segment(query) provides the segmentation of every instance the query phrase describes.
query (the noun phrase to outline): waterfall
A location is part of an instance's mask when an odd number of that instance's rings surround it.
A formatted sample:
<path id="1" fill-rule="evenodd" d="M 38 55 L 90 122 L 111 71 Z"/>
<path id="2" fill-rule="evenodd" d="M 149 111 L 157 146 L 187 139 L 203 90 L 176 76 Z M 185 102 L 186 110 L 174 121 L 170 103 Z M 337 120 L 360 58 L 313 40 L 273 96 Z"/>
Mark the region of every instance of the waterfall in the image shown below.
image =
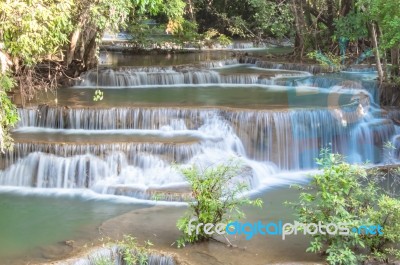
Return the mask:
<path id="1" fill-rule="evenodd" d="M 163 126 L 170 125 L 171 122 L 184 121 L 188 129 L 193 129 L 199 126 L 199 125 L 205 117 L 214 115 L 219 110 L 203 110 L 189 109 L 167 108 L 123 108 L 101 109 L 87 108 L 73 109 L 62 107 L 56 107 L 40 106 L 37 108 L 23 109 L 19 109 L 20 122 L 17 127 L 38 127 L 62 129 L 108 130 L 113 129 L 158 129 Z"/>
<path id="2" fill-rule="evenodd" d="M 350 150 L 352 151 L 351 156 L 352 162 L 360 162 L 369 161 L 375 163 L 382 161 L 383 150 L 382 146 L 387 142 L 389 142 L 395 133 L 395 129 L 392 121 L 385 119 L 374 119 L 367 122 L 363 123 L 356 127 L 356 128 L 352 135 L 351 146 Z M 360 157 L 360 154 L 364 154 L 364 157 Z"/>
<path id="3" fill-rule="evenodd" d="M 16 141 L 14 149 L 0 155 L 0 185 L 11 186 L 61 189 L 89 189 L 97 193 L 148 199 L 161 194 L 165 200 L 186 200 L 191 196 L 183 176 L 175 169 L 174 162 L 184 166 L 194 165 L 204 168 L 234 159 L 240 160 L 250 173 L 236 177 L 249 184 L 252 190 L 261 189 L 264 185 L 286 183 L 284 178 L 292 178 L 288 171 L 316 169 L 315 159 L 323 147 L 331 146 L 333 150 L 346 156 L 349 162 L 360 163 L 368 161 L 378 163 L 382 161 L 382 147 L 385 142 L 392 140 L 399 146 L 397 138 L 393 138 L 400 130 L 396 125 L 400 119 L 398 110 L 386 112 L 376 107 L 379 94 L 376 82 L 369 77 L 369 72 L 355 72 L 351 69 L 345 72 L 326 75 L 310 75 L 328 70 L 321 66 L 263 62 L 256 58 L 242 58 L 238 67 L 236 59 L 206 62 L 196 66 L 103 68 L 83 74 L 77 86 L 63 90 L 77 92 L 82 87 L 89 88 L 94 87 L 137 88 L 143 86 L 163 86 L 159 89 L 186 84 L 195 87 L 206 84 L 221 84 L 209 89 L 225 89 L 227 84 L 238 84 L 243 90 L 284 91 L 270 96 L 287 94 L 287 101 L 270 102 L 279 105 L 276 109 L 267 108 L 261 109 L 248 103 L 245 109 L 215 105 L 211 108 L 200 106 L 192 107 L 162 107 L 156 101 L 147 107 L 124 107 L 116 103 L 112 108 L 100 107 L 73 107 L 41 105 L 36 107 L 18 109 L 20 120 L 13 134 Z M 184 94 L 186 86 L 180 86 L 185 97 L 203 97 L 202 93 Z M 302 97 L 319 90 L 319 97 Z M 319 100 L 318 108 L 306 107 L 314 105 L 313 99 Z M 234 93 L 227 88 L 223 93 Z M 142 87 L 143 91 L 153 87 Z M 269 94 L 264 99 L 270 101 Z M 363 79 L 356 76 L 368 76 Z M 240 97 L 246 97 L 245 91 Z"/>
<path id="4" fill-rule="evenodd" d="M 337 74 L 333 75 L 327 76 L 326 75 L 306 77 L 294 80 L 289 84 L 299 87 L 304 86 L 316 87 L 320 88 L 331 89 L 335 87 L 340 86 L 351 89 L 365 90 L 369 94 L 370 94 L 374 102 L 378 102 L 379 98 L 379 94 L 378 83 L 374 80 L 359 80 L 353 79 L 355 80 L 343 79 L 343 74 Z"/>
<path id="5" fill-rule="evenodd" d="M 243 64 L 238 68 L 237 59 L 232 60 L 214 61 L 204 62 L 197 66 L 186 65 L 171 67 L 130 67 L 108 68 L 92 69 L 81 75 L 75 84 L 74 88 L 95 88 L 99 87 L 108 88 L 129 88 L 149 86 L 193 85 L 218 84 L 241 84 L 245 85 L 260 84 L 269 84 L 271 80 L 286 78 L 292 78 L 310 76 L 309 68 L 299 67 L 285 67 L 280 64 L 276 65 L 270 69 L 261 62 L 257 62 L 257 65 L 249 64 Z"/>
<path id="6" fill-rule="evenodd" d="M 217 68 L 231 65 L 235 65 L 238 64 L 238 60 L 235 58 L 233 59 L 225 60 L 213 61 L 209 61 L 203 62 L 200 64 L 201 66 L 209 69 L 212 68 Z"/>
<path id="7" fill-rule="evenodd" d="M 128 87 L 137 86 L 160 85 L 194 84 L 217 83 L 222 83 L 218 73 L 213 71 L 207 71 L 179 72 L 171 70 L 163 71 L 162 70 L 155 72 L 139 72 L 135 69 L 127 69 L 119 70 L 107 69 L 98 71 L 94 70 L 90 70 L 81 77 L 82 81 L 76 85 L 83 87 L 95 87 L 99 86 L 104 87 Z"/>
<path id="8" fill-rule="evenodd" d="M 60 157 L 49 154 L 36 152 L 30 154 L 0 173 L 0 184 L 6 186 L 14 186 L 27 187 L 69 189 L 76 188 L 89 188 L 101 193 L 107 193 L 108 186 L 117 185 L 122 185 L 136 189 L 144 192 L 149 187 L 157 187 L 166 184 L 170 185 L 174 183 L 180 184 L 184 183 L 182 176 L 176 172 L 163 161 L 158 158 L 146 155 L 136 156 L 138 166 L 130 165 L 124 153 L 113 153 L 102 159 L 91 154 L 81 155 L 76 155 L 72 157 Z"/>
<path id="9" fill-rule="evenodd" d="M 236 42 L 230 47 L 233 49 L 249 49 L 254 48 L 254 44 L 251 42 Z"/>
<path id="10" fill-rule="evenodd" d="M 254 162 L 247 159 L 245 147 L 223 112 L 216 109 L 170 109 L 154 108 L 150 109 L 136 108 L 116 108 L 112 110 L 98 109 L 72 109 L 60 107 L 41 106 L 33 109 L 20 109 L 21 120 L 15 134 L 17 140 L 20 135 L 28 132 L 32 139 L 21 138 L 26 142 L 17 142 L 14 150 L 2 155 L 7 165 L 0 173 L 0 185 L 11 186 L 66 189 L 79 188 L 91 189 L 98 193 L 128 196 L 150 200 L 154 194 L 166 192 L 171 200 L 182 200 L 188 193 L 174 194 L 172 186 L 186 186 L 185 181 L 172 165 L 172 161 L 188 165 L 196 164 L 203 167 L 207 167 L 231 158 L 242 159 L 252 173 L 238 177 L 256 189 L 265 177 L 276 172 L 275 166 L 266 162 Z M 120 133 L 125 133 L 129 138 L 136 134 L 155 138 L 155 142 L 101 143 L 106 139 L 99 139 L 97 143 L 88 143 L 66 142 L 61 145 L 53 142 L 46 142 L 50 134 L 54 134 L 82 138 L 82 133 L 87 131 L 90 124 L 90 137 L 106 132 L 114 137 Z M 169 143 L 178 136 L 184 140 L 181 144 Z M 196 137 L 196 141 L 192 141 L 189 137 Z M 37 138 L 42 140 L 32 140 Z"/>
<path id="11" fill-rule="evenodd" d="M 161 71 L 153 73 L 154 72 L 138 72 L 131 69 L 118 70 L 110 69 L 98 71 L 94 70 L 91 70 L 85 73 L 76 84 L 75 88 L 95 88 L 99 87 L 110 88 L 130 88 L 140 86 L 156 86 L 177 85 L 214 84 L 244 84 L 248 85 L 257 84 L 267 84 L 270 79 L 279 78 L 308 75 L 300 72 L 288 73 L 283 72 L 270 77 L 265 75 L 265 73 L 251 74 L 221 74 L 216 71 L 209 70 L 185 71 Z"/>
<path id="12" fill-rule="evenodd" d="M 310 64 L 285 63 L 278 63 L 266 61 L 261 61 L 260 58 L 254 57 L 244 57 L 240 58 L 239 62 L 245 64 L 253 64 L 258 67 L 262 68 L 271 69 L 279 69 L 288 70 L 305 71 L 314 74 L 322 73 L 327 72 L 332 72 L 334 69 L 331 67 L 325 67 L 320 65 Z"/>
<path id="13" fill-rule="evenodd" d="M 247 148 L 247 152 L 252 158 L 263 161 L 274 161 L 280 168 L 287 169 L 315 168 L 314 159 L 318 156 L 320 148 L 331 145 L 335 151 L 345 154 L 349 154 L 354 150 L 348 147 L 353 145 L 352 143 L 362 137 L 365 145 L 378 147 L 382 142 L 388 141 L 394 132 L 394 127 L 392 122 L 388 120 L 382 120 L 379 126 L 372 122 L 360 120 L 354 124 L 343 124 L 334 114 L 331 110 L 322 109 L 320 110 L 293 110 L 278 112 L 262 112 L 258 111 L 240 112 L 231 113 L 230 119 L 233 125 L 238 130 L 238 135 L 242 140 Z M 375 161 L 380 159 L 370 159 L 376 156 L 376 150 L 370 149 L 365 149 L 357 151 L 362 161 L 368 160 Z M 360 131 L 367 129 L 369 133 L 367 140 Z M 372 130 L 370 124 L 375 124 L 376 130 Z"/>
<path id="14" fill-rule="evenodd" d="M 70 157 L 78 155 L 92 154 L 98 157 L 104 157 L 111 153 L 117 152 L 121 152 L 126 154 L 128 162 L 134 164 L 138 154 L 144 154 L 161 155 L 171 162 L 176 162 L 181 163 L 186 161 L 201 151 L 201 145 L 198 143 L 184 143 L 180 144 L 172 143 L 101 143 L 97 144 L 75 143 L 50 143 L 16 142 L 13 149 L 3 155 L 3 168 L 7 167 L 15 163 L 22 158 L 24 158 L 34 152 L 52 154 L 59 157 Z"/>
<path id="15" fill-rule="evenodd" d="M 234 150 L 237 154 L 261 161 L 272 161 L 281 169 L 289 169 L 314 168 L 314 160 L 318 155 L 320 148 L 331 144 L 335 151 L 349 154 L 356 149 L 350 150 L 353 142 L 360 138 L 365 138 L 365 129 L 369 132 L 367 143 L 372 146 L 387 141 L 394 133 L 394 124 L 389 120 L 379 120 L 379 126 L 371 126 L 377 123 L 375 117 L 371 116 L 365 117 L 356 113 L 339 112 L 334 109 L 297 109 L 276 111 L 247 110 L 191 109 L 158 108 L 71 109 L 60 107 L 51 107 L 43 106 L 36 109 L 20 109 L 21 120 L 19 127 L 34 126 L 49 128 L 67 129 L 104 130 L 143 129 L 157 130 L 167 127 L 174 131 L 170 125 L 179 123 L 178 129 L 185 129 L 188 133 L 196 131 L 202 133 L 203 140 L 209 136 L 224 138 L 224 141 L 208 141 L 201 140 L 199 144 L 194 144 L 171 147 L 162 143 L 163 148 L 170 150 L 165 155 L 176 158 L 191 157 L 200 153 L 200 146 L 224 148 L 230 137 L 240 140 L 240 144 L 229 144 L 229 150 Z M 372 149 L 358 149 L 360 159 L 364 161 L 376 157 Z M 144 148 L 154 154 L 160 154 L 162 149 L 159 145 L 151 147 L 141 144 L 136 144 L 140 149 Z M 97 155 L 105 153 L 89 145 L 81 148 Z M 74 150 L 78 153 L 84 153 L 73 146 L 60 148 L 60 150 Z M 128 144 L 124 149 L 132 150 L 132 144 Z M 229 126 L 230 130 L 226 131 L 222 126 Z M 48 151 L 60 155 L 60 151 Z M 112 150 L 122 150 L 118 146 Z M 49 147 L 36 147 L 42 150 Z M 372 161 L 380 160 L 377 158 Z"/>

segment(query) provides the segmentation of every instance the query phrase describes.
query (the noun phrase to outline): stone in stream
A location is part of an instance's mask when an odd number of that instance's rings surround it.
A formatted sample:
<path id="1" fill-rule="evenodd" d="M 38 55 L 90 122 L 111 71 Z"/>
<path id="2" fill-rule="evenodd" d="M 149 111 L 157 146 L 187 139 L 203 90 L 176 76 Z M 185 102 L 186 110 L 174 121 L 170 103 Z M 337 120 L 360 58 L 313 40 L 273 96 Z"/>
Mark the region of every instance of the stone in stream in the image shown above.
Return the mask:
<path id="1" fill-rule="evenodd" d="M 42 257 L 48 259 L 56 259 L 65 258 L 69 256 L 72 253 L 73 249 L 73 245 L 69 244 L 66 244 L 66 241 L 62 242 L 58 242 L 56 245 L 52 245 L 41 247 L 40 246 L 40 250 L 42 254 Z"/>

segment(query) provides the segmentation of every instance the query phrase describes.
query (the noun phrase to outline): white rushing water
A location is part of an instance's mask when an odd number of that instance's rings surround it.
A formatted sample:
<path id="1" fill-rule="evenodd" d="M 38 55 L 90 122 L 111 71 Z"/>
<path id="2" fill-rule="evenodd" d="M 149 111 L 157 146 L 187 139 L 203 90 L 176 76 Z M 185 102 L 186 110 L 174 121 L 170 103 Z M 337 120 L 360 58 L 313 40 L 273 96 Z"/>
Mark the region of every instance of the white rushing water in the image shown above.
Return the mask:
<path id="1" fill-rule="evenodd" d="M 362 89 L 353 83 L 345 82 L 339 77 L 328 78 L 297 72 L 305 70 L 298 66 L 274 65 L 275 69 L 282 68 L 287 69 L 272 77 L 264 78 L 262 73 L 252 74 L 223 74 L 211 69 L 200 69 L 152 68 L 104 69 L 99 72 L 90 71 L 83 76 L 79 86 L 123 86 L 202 84 L 214 83 L 247 85 L 265 83 L 271 89 L 284 87 L 287 82 L 300 94 L 313 93 L 314 88 L 324 88 L 328 94 L 326 107 L 317 109 L 305 108 L 268 110 L 256 109 L 188 108 L 148 107 L 79 108 L 42 106 L 18 110 L 21 119 L 14 133 L 17 140 L 15 148 L 2 156 L 0 183 L 3 187 L 23 187 L 29 189 L 80 190 L 85 189 L 97 194 L 116 195 L 149 200 L 160 191 L 169 193 L 165 200 L 182 200 L 187 192 L 187 184 L 174 165 L 174 161 L 184 166 L 195 165 L 204 168 L 234 159 L 241 160 L 250 173 L 237 177 L 248 183 L 253 191 L 276 185 L 303 181 L 307 172 L 316 168 L 315 159 L 322 147 L 331 146 L 334 151 L 346 155 L 349 161 L 359 163 L 367 161 L 378 163 L 382 160 L 382 146 L 396 134 L 396 127 L 390 118 L 396 114 L 385 114 L 375 107 L 374 85 L 367 83 L 368 87 Z M 340 102 L 340 94 L 353 95 L 350 102 Z M 270 64 L 255 62 L 257 67 L 269 67 Z M 280 86 L 270 85 L 280 80 Z M 311 72 L 318 71 L 307 66 Z"/>
<path id="2" fill-rule="evenodd" d="M 260 67 L 255 67 L 252 65 L 245 65 L 245 71 L 241 73 L 237 71 L 238 65 L 236 64 L 225 66 L 223 62 L 204 63 L 203 69 L 191 67 L 124 67 L 115 69 L 109 68 L 94 69 L 84 73 L 76 83 L 75 88 L 89 88 L 93 87 L 114 88 L 127 88 L 149 86 L 184 85 L 228 84 L 244 84 L 248 85 L 255 84 L 271 84 L 276 78 L 291 77 L 305 77 L 310 76 L 309 72 L 289 69 L 277 71 Z M 226 70 L 220 73 L 216 68 Z"/>

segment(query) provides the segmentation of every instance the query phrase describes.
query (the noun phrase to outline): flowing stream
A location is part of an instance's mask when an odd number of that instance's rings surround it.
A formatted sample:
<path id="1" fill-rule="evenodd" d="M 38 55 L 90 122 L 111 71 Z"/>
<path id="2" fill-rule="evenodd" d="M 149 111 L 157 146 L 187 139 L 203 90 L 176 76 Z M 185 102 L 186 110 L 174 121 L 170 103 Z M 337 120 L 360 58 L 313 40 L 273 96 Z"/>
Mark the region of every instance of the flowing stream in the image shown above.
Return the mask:
<path id="1" fill-rule="evenodd" d="M 391 119 L 395 114 L 379 109 L 378 90 L 375 80 L 376 74 L 373 69 L 351 69 L 337 74 L 314 74 L 319 69 L 308 66 L 266 63 L 251 59 L 238 61 L 230 58 L 212 61 L 201 58 L 198 62 L 191 64 L 140 65 L 138 56 L 125 58 L 118 55 L 102 56 L 103 65 L 82 75 L 72 87 L 59 89 L 55 95 L 42 95 L 31 105 L 19 109 L 20 121 L 13 132 L 15 143 L 14 149 L 0 156 L 0 214 L 10 215 L 10 224 L 20 218 L 36 220 L 42 208 L 46 208 L 46 200 L 53 197 L 52 207 L 61 208 L 60 212 L 48 210 L 62 222 L 68 217 L 71 224 L 67 232 L 80 230 L 81 225 L 75 220 L 81 218 L 82 212 L 93 211 L 102 200 L 115 201 L 115 208 L 102 206 L 105 210 L 100 213 L 95 210 L 91 218 L 81 219 L 81 223 L 90 223 L 92 219 L 103 220 L 127 211 L 129 207 L 116 202 L 128 202 L 131 208 L 154 203 L 154 195 L 163 194 L 161 201 L 173 207 L 188 196 L 187 182 L 172 164 L 207 166 L 233 159 L 240 159 L 251 173 L 238 177 L 248 183 L 252 192 L 264 191 L 272 187 L 306 181 L 306 172 L 316 169 L 315 159 L 321 148 L 329 146 L 336 152 L 342 153 L 352 163 L 382 163 L 384 143 L 393 139 L 399 131 Z M 66 197 L 76 202 L 78 211 L 64 210 Z M 96 102 L 92 100 L 95 89 L 104 91 L 104 100 Z M 64 238 L 66 233 L 47 238 L 47 244 Z M 2 221 L 0 232 L 8 230 L 7 221 Z M 31 246 L 43 245 L 43 240 L 32 240 Z M 9 232 L 2 244 L 14 236 Z M 30 210 L 30 203 L 40 210 Z M 8 211 L 15 207 L 14 214 Z M 15 230 L 22 229 L 16 224 Z M 17 245 L 14 250 L 22 247 Z"/>

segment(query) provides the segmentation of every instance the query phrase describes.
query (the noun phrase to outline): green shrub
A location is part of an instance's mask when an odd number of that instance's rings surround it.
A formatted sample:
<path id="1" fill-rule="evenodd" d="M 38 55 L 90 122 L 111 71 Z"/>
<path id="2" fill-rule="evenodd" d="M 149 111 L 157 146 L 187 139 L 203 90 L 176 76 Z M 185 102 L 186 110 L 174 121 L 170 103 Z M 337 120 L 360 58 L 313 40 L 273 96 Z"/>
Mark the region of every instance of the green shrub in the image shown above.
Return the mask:
<path id="1" fill-rule="evenodd" d="M 366 16 L 362 13 L 351 12 L 345 16 L 342 16 L 336 19 L 335 20 L 335 33 L 333 37 L 335 41 L 336 40 L 343 38 L 349 39 L 351 41 L 357 41 L 368 36 L 368 29 L 366 26 L 365 28 Z"/>
<path id="2" fill-rule="evenodd" d="M 123 240 L 116 243 L 118 244 L 118 245 L 121 249 L 121 255 L 125 264 L 128 265 L 146 265 L 148 264 L 148 260 L 149 252 L 148 248 L 153 245 L 150 241 L 146 241 L 144 246 L 139 246 L 137 242 L 136 238 L 129 235 L 124 235 Z"/>
<path id="3" fill-rule="evenodd" d="M 216 29 L 211 28 L 202 34 L 202 37 L 203 45 L 208 47 L 211 48 L 215 46 L 217 44 L 222 45 L 220 46 L 225 47 L 231 44 L 232 44 L 232 39 L 224 34 L 221 33 L 216 30 Z"/>
<path id="4" fill-rule="evenodd" d="M 243 205 L 255 205 L 261 208 L 262 202 L 260 199 L 252 200 L 246 197 L 241 197 L 242 193 L 248 189 L 248 185 L 243 181 L 238 180 L 236 176 L 247 174 L 246 169 L 239 163 L 232 161 L 230 163 L 218 165 L 214 167 L 208 167 L 204 171 L 195 166 L 180 169 L 190 186 L 192 190 L 193 201 L 189 203 L 189 208 L 183 217 L 178 220 L 177 225 L 178 229 L 183 232 L 183 236 L 177 240 L 178 247 L 183 247 L 187 243 L 193 243 L 208 240 L 213 236 L 207 234 L 201 229 L 199 234 L 190 231 L 188 226 L 191 219 L 195 218 L 193 225 L 210 223 L 214 225 L 221 223 L 226 224 L 235 219 L 244 218 L 244 213 L 239 207 Z"/>
<path id="5" fill-rule="evenodd" d="M 348 265 L 371 259 L 387 261 L 391 258 L 400 258 L 400 253 L 398 246 L 400 239 L 400 227 L 399 223 L 400 217 L 400 201 L 387 195 L 379 186 L 376 178 L 369 176 L 363 167 L 346 163 L 340 155 L 331 153 L 329 149 L 324 149 L 321 153 L 320 159 L 316 159 L 318 164 L 322 168 L 322 172 L 313 176 L 310 183 L 305 186 L 295 186 L 302 191 L 299 197 L 299 202 L 286 203 L 294 207 L 300 223 L 344 223 L 350 228 L 365 225 L 381 225 L 383 229 L 383 235 L 374 235 L 351 233 L 347 236 L 323 234 L 318 233 L 312 236 L 308 252 L 323 253 L 327 255 L 326 259 L 329 264 L 344 264 Z"/>
<path id="6" fill-rule="evenodd" d="M 190 43 L 194 44 L 195 45 L 199 45 L 199 41 L 201 36 L 198 33 L 198 27 L 197 23 L 191 21 L 185 20 L 181 23 L 181 25 L 178 29 L 174 34 L 174 37 L 177 42 L 181 44 Z"/>
<path id="7" fill-rule="evenodd" d="M 399 244 L 400 240 L 400 200 L 390 197 L 386 195 L 382 195 L 379 199 L 376 207 L 371 207 L 367 210 L 367 214 L 372 222 L 376 223 L 380 223 L 384 228 L 384 232 L 383 236 L 377 237 L 378 236 L 365 237 L 366 243 L 365 245 L 369 247 L 369 251 L 372 252 L 370 256 L 378 260 L 388 262 L 390 256 L 397 258 L 395 259 L 400 259 L 400 250 L 398 245 L 396 249 L 395 243 L 396 244 Z"/>
<path id="8" fill-rule="evenodd" d="M 223 34 L 220 34 L 217 39 L 218 43 L 222 46 L 225 47 L 231 44 L 232 44 L 232 39 L 227 36 Z"/>
<path id="9" fill-rule="evenodd" d="M 19 119 L 16 106 L 12 102 L 10 98 L 8 97 L 7 92 L 10 92 L 15 86 L 15 80 L 7 73 L 3 73 L 5 74 L 0 73 L 0 153 L 12 147 L 13 140 L 12 139 L 10 133 L 11 128 L 16 124 Z"/>
<path id="10" fill-rule="evenodd" d="M 340 70 L 342 66 L 341 67 L 341 62 L 343 59 L 343 57 L 334 54 L 330 52 L 325 53 L 323 54 L 322 52 L 318 51 L 312 51 L 314 52 L 309 52 L 307 55 L 308 58 L 316 60 L 320 65 L 327 67 L 332 67 L 336 70 Z"/>

